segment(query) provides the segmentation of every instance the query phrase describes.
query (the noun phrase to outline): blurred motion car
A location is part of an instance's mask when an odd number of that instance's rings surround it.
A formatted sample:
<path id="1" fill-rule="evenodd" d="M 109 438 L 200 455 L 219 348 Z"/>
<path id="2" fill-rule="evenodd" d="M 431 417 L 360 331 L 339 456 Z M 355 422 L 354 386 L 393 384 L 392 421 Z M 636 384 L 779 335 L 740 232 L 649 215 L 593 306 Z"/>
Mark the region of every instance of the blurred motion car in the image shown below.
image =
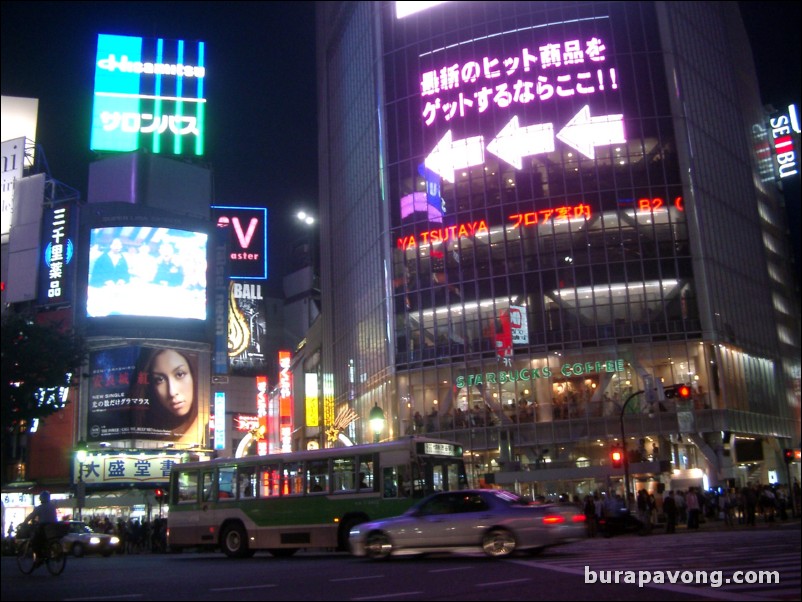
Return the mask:
<path id="1" fill-rule="evenodd" d="M 509 556 L 518 551 L 538 552 L 548 547 L 582 538 L 585 533 L 584 516 L 581 510 L 570 504 L 533 504 L 527 499 L 505 490 L 473 489 L 435 493 L 423 499 L 400 516 L 363 523 L 352 528 L 349 535 L 350 552 L 355 556 L 365 556 L 377 560 L 396 555 L 422 554 L 440 552 L 461 552 L 482 551 L 488 556 L 496 558 Z"/>
<path id="2" fill-rule="evenodd" d="M 115 535 L 103 533 L 95 532 L 85 523 L 81 521 L 68 521 L 69 525 L 69 533 L 61 539 L 64 551 L 77 557 L 80 557 L 86 554 L 101 554 L 107 558 L 120 548 L 120 539 Z"/>

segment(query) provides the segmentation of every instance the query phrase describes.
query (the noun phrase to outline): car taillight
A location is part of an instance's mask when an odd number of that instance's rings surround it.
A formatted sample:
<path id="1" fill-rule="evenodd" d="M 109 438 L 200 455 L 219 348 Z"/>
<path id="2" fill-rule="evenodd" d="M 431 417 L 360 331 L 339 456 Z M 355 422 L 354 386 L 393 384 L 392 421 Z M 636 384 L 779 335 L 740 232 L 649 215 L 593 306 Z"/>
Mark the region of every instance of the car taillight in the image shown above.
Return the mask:
<path id="1" fill-rule="evenodd" d="M 572 522 L 577 523 L 581 523 L 585 522 L 586 518 L 583 514 L 576 514 L 572 516 Z"/>
<path id="2" fill-rule="evenodd" d="M 544 524 L 560 524 L 565 522 L 565 518 L 560 515 L 547 515 L 542 518 Z"/>

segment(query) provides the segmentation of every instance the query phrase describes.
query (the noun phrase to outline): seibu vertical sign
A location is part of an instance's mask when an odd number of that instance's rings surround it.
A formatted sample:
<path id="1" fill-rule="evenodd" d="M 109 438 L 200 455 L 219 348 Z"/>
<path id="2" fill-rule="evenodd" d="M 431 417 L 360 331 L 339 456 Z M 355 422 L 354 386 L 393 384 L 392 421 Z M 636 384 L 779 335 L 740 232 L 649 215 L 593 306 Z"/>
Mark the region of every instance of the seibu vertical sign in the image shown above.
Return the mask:
<path id="1" fill-rule="evenodd" d="M 799 118 L 796 105 L 789 105 L 787 113 L 777 114 L 770 119 L 770 123 L 777 164 L 777 171 L 781 180 L 798 174 L 798 158 L 794 146 L 793 134 L 800 134 Z"/>
<path id="2" fill-rule="evenodd" d="M 234 279 L 268 279 L 268 272 L 267 251 L 268 247 L 267 232 L 267 208 L 224 206 L 212 206 L 213 216 L 219 229 L 228 232 L 229 252 L 229 276 Z"/>

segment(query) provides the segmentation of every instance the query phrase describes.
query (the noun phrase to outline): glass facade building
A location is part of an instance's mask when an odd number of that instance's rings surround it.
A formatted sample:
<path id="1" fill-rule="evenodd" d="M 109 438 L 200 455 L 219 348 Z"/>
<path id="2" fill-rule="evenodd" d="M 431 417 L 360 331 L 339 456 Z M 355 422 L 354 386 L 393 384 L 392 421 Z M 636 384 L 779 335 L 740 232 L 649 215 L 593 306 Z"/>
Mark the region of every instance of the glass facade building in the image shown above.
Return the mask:
<path id="1" fill-rule="evenodd" d="M 366 417 L 377 403 L 389 418 L 382 438 L 425 432 L 460 441 L 471 453 L 474 484 L 494 482 L 532 495 L 563 491 L 587 492 L 622 476 L 610 467 L 609 450 L 625 439 L 634 476 L 654 482 L 713 485 L 771 479 L 782 463 L 781 449 L 799 441 L 799 302 L 793 286 L 781 200 L 768 146 L 768 119 L 761 105 L 748 42 L 735 4 L 707 2 L 446 2 L 404 17 L 395 2 L 318 3 L 318 82 L 320 138 L 322 330 L 320 354 L 324 417 L 346 406 L 362 418 L 345 427 L 356 442 L 373 440 Z M 691 386 L 690 400 L 665 399 L 665 390 L 680 382 Z"/>

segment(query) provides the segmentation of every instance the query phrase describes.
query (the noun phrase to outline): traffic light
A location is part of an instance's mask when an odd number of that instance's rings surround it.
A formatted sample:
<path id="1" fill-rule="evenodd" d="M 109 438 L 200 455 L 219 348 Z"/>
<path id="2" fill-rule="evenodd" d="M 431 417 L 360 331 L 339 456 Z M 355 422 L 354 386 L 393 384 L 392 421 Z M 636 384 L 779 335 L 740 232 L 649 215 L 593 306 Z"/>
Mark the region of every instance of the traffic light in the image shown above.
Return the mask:
<path id="1" fill-rule="evenodd" d="M 618 447 L 613 447 L 611 450 L 610 455 L 613 468 L 621 468 L 623 461 L 623 452 L 622 448 Z"/>
<path id="2" fill-rule="evenodd" d="M 794 450 L 790 448 L 785 448 L 783 451 L 783 457 L 786 464 L 790 464 L 794 459 Z"/>
<path id="3" fill-rule="evenodd" d="M 166 495 L 165 491 L 161 488 L 156 488 L 154 492 L 154 496 L 156 500 L 160 503 L 162 503 L 165 499 Z"/>
<path id="4" fill-rule="evenodd" d="M 664 394 L 666 399 L 676 398 L 680 400 L 688 400 L 691 396 L 691 389 L 688 385 L 682 384 L 678 384 L 667 387 L 664 388 Z"/>

